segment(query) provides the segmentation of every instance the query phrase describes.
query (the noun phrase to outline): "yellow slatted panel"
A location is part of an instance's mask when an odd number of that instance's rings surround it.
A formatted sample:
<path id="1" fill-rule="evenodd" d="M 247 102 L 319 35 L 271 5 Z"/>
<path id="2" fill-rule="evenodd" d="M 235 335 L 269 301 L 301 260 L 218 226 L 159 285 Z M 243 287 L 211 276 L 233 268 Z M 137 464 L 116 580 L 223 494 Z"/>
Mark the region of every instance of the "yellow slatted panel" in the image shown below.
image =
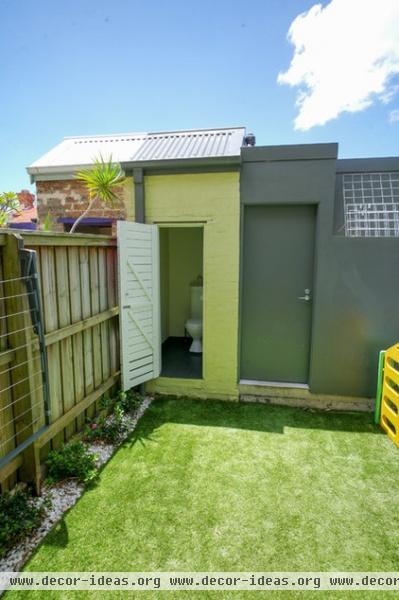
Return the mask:
<path id="1" fill-rule="evenodd" d="M 386 361 L 384 371 L 384 380 L 387 380 L 387 385 L 388 385 L 394 389 L 396 385 L 399 389 L 399 372 L 392 366 Z"/>
<path id="2" fill-rule="evenodd" d="M 389 356 L 395 361 L 399 363 L 399 344 L 396 344 L 389 348 Z"/>
<path id="3" fill-rule="evenodd" d="M 382 392 L 381 413 L 380 422 L 381 426 L 393 442 L 399 447 L 399 344 L 396 344 L 386 351 L 385 358 L 384 374 Z"/>

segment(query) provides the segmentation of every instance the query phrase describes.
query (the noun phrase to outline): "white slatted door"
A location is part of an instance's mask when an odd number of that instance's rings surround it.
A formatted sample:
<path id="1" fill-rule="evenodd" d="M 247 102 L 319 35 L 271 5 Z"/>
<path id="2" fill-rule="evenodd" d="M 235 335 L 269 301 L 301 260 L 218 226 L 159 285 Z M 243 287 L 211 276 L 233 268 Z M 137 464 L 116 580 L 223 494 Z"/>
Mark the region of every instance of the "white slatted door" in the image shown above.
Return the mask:
<path id="1" fill-rule="evenodd" d="M 132 387 L 159 376 L 161 368 L 160 294 L 159 251 L 159 235 L 157 226 L 121 221 L 117 222 L 120 324 L 122 387 L 125 391 Z"/>

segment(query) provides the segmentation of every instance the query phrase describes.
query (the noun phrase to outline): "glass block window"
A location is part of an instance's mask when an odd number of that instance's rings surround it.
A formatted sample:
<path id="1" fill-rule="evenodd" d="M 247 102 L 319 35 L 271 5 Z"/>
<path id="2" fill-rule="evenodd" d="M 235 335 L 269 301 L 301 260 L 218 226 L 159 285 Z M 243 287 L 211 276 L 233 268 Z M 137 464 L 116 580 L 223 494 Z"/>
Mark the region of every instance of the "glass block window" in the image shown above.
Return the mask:
<path id="1" fill-rule="evenodd" d="M 343 175 L 343 190 L 345 225 L 345 235 L 351 237 L 399 237 L 399 171 L 389 173 L 355 173 Z"/>

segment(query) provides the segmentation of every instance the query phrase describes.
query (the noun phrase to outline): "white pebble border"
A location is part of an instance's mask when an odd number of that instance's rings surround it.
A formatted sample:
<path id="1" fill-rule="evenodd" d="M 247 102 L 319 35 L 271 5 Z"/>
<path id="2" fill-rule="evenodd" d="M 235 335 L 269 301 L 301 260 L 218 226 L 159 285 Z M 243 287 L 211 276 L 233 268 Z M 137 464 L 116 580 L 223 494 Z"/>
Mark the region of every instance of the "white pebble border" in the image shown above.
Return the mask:
<path id="1" fill-rule="evenodd" d="M 0 561 L 0 572 L 10 571 L 19 572 L 34 550 L 46 535 L 61 518 L 65 512 L 73 506 L 84 492 L 85 486 L 75 480 L 70 479 L 52 486 L 43 486 L 42 495 L 36 502 L 41 502 L 43 498 L 50 497 L 52 506 L 46 510 L 41 526 L 29 536 L 14 547 Z M 116 450 L 135 428 L 139 420 L 152 402 L 152 398 L 146 397 L 135 412 L 124 417 L 126 421 L 126 432 L 115 444 L 91 443 L 86 446 L 97 456 L 96 464 L 98 468 L 104 465 L 111 457 Z"/>

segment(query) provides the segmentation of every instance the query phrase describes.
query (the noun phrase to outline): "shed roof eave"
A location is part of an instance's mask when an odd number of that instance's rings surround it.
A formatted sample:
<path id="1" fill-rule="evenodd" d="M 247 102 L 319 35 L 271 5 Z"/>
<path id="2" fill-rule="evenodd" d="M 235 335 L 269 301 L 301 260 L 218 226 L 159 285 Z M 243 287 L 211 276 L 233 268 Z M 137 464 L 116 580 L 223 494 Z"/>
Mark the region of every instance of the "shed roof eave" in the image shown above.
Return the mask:
<path id="1" fill-rule="evenodd" d="M 74 178 L 76 172 L 82 169 L 90 168 L 93 165 L 87 164 L 83 164 L 81 165 L 52 166 L 42 167 L 26 167 L 26 170 L 30 177 L 30 181 L 33 185 L 33 183 L 38 180 L 45 180 L 70 179 Z"/>
<path id="2" fill-rule="evenodd" d="M 239 166 L 241 162 L 241 155 L 231 155 L 233 156 L 214 157 L 178 159 L 170 159 L 143 161 L 121 161 L 121 167 L 126 171 L 131 171 L 135 168 L 147 169 L 161 169 L 201 167 L 206 167 L 211 165 L 218 166 Z M 30 176 L 32 184 L 37 180 L 44 180 L 69 179 L 73 178 L 76 172 L 82 169 L 87 169 L 92 167 L 92 163 L 87 164 L 38 167 L 26 167 L 27 172 Z"/>
<path id="3" fill-rule="evenodd" d="M 266 162 L 289 161 L 318 160 L 337 160 L 338 150 L 338 144 L 334 142 L 326 143 L 292 144 L 280 145 L 245 147 L 242 148 L 242 159 L 243 163 L 252 162 Z"/>
<path id="4" fill-rule="evenodd" d="M 87 164 L 60 165 L 52 166 L 37 166 L 39 167 L 31 166 L 27 166 L 26 170 L 29 175 L 38 175 L 50 173 L 74 173 L 78 170 L 85 168 L 90 168 L 93 164 L 92 162 Z"/>
<path id="5" fill-rule="evenodd" d="M 154 169 L 180 169 L 196 167 L 206 167 L 212 165 L 216 166 L 229 165 L 240 165 L 241 161 L 241 155 L 233 155 L 229 156 L 224 156 L 192 158 L 185 158 L 153 160 L 145 161 L 146 160 L 134 161 L 125 161 L 121 162 L 121 167 L 126 171 L 130 171 L 133 169 L 138 168 L 147 170 Z"/>
<path id="6" fill-rule="evenodd" d="M 384 157 L 347 158 L 337 160 L 337 173 L 341 174 L 355 172 L 382 172 L 399 171 L 399 156 L 386 156 Z"/>

